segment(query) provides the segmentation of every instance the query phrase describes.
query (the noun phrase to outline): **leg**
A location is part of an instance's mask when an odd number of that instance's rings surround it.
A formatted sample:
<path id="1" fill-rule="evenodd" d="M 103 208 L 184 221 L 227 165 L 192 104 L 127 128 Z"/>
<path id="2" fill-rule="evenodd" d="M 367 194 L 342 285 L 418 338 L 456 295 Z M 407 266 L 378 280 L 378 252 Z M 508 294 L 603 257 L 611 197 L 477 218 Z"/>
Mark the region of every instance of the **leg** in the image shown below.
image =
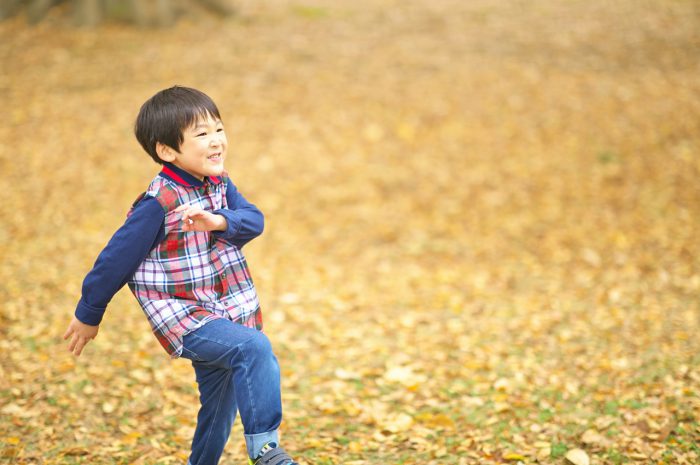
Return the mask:
<path id="1" fill-rule="evenodd" d="M 230 422 L 235 417 L 235 405 L 240 411 L 249 455 L 255 457 L 265 443 L 272 441 L 277 442 L 277 430 L 282 418 L 279 367 L 267 337 L 258 331 L 221 318 L 210 322 L 185 337 L 185 349 L 182 356 L 192 359 L 198 373 L 197 377 L 202 395 L 202 410 L 200 414 L 204 420 L 201 434 L 199 420 L 194 440 L 208 438 L 201 447 L 206 450 L 210 449 L 218 461 L 230 431 L 230 423 L 226 426 L 228 419 L 217 414 L 217 394 L 223 399 L 232 394 L 233 412 Z M 219 430 L 218 436 L 226 435 L 223 441 L 210 442 L 212 436 L 207 436 L 207 430 Z M 225 371 L 228 375 L 228 384 L 218 381 Z M 197 461 L 191 460 L 192 465 L 200 465 Z M 214 417 L 208 424 L 206 419 Z M 196 446 L 193 442 L 193 455 Z M 202 461 L 201 465 L 210 463 Z"/>
<path id="2" fill-rule="evenodd" d="M 192 443 L 192 448 L 188 464 L 193 465 L 217 464 L 219 460 L 229 436 L 236 414 L 236 405 L 234 387 L 232 381 L 231 371 L 207 366 L 193 361 L 197 381 L 200 394 L 200 408 L 197 419 L 197 424 Z"/>

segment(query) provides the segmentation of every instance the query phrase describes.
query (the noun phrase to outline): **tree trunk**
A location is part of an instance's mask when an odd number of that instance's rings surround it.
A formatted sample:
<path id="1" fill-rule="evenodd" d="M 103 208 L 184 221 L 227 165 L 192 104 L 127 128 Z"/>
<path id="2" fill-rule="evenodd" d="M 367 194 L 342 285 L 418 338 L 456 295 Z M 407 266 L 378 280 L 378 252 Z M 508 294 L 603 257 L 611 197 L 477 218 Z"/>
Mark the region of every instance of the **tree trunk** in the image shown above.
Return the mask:
<path id="1" fill-rule="evenodd" d="M 0 2 L 0 20 L 8 18 L 14 15 L 18 12 L 21 5 L 21 0 L 4 0 Z"/>
<path id="2" fill-rule="evenodd" d="M 156 6 L 157 16 L 156 21 L 158 25 L 163 26 L 169 26 L 173 24 L 175 20 L 175 17 L 171 0 L 157 0 Z"/>
<path id="3" fill-rule="evenodd" d="M 144 6 L 144 2 L 140 0 L 130 0 L 128 3 L 132 18 L 135 24 L 142 27 L 150 26 L 150 18 L 147 10 Z"/>
<path id="4" fill-rule="evenodd" d="M 197 4 L 220 16 L 228 16 L 236 13 L 236 0 L 0 0 L 0 21 L 20 12 L 26 12 L 29 24 L 36 24 L 45 18 L 50 8 L 59 3 L 69 4 L 75 25 L 91 27 L 98 25 L 104 19 L 132 22 L 142 27 L 161 26 L 171 26 L 179 15 L 187 12 Z"/>
<path id="5" fill-rule="evenodd" d="M 52 0 L 32 0 L 27 9 L 27 16 L 29 24 L 35 24 L 41 21 L 45 17 L 48 12 L 50 8 L 55 2 Z"/>
<path id="6" fill-rule="evenodd" d="M 207 7 L 211 10 L 222 15 L 226 16 L 234 14 L 236 11 L 233 1 L 229 0 L 200 0 L 200 3 Z"/>
<path id="7" fill-rule="evenodd" d="M 74 13 L 76 25 L 92 27 L 97 25 L 101 21 L 103 12 L 103 6 L 101 0 L 74 0 Z"/>

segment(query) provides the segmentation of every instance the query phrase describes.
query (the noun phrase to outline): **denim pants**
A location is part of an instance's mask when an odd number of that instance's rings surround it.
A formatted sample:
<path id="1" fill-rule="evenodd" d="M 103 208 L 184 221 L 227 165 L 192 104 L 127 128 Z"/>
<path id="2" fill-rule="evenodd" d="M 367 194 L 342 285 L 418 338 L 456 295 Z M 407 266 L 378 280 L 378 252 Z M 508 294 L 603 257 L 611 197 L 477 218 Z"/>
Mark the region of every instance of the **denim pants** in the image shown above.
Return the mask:
<path id="1" fill-rule="evenodd" d="M 268 339 L 263 333 L 222 318 L 213 320 L 185 336 L 182 356 L 192 361 L 198 385 L 201 402 L 188 465 L 217 465 L 230 433 L 238 409 L 240 413 L 248 452 L 251 457 L 256 457 L 263 446 L 270 441 L 278 443 L 278 429 L 282 419 L 279 366 Z"/>

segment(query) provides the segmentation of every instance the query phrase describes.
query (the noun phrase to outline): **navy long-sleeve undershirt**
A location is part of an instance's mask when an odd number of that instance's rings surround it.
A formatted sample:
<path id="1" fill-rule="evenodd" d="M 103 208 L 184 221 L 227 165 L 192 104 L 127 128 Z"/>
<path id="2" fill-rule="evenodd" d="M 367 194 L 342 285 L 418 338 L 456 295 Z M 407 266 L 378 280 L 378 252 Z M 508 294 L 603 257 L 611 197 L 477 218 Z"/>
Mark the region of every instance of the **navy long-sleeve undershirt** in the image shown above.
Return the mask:
<path id="1" fill-rule="evenodd" d="M 165 213 L 162 207 L 154 197 L 146 196 L 136 204 L 125 222 L 115 233 L 99 255 L 92 269 L 85 277 L 82 288 L 82 296 L 76 308 L 75 315 L 78 320 L 89 325 L 99 325 L 107 306 L 113 297 L 131 278 L 136 270 L 153 248 L 165 239 L 164 219 Z M 228 208 L 216 210 L 212 212 L 224 216 L 227 222 L 227 230 L 213 232 L 215 237 L 224 239 L 241 248 L 251 240 L 261 234 L 264 228 L 264 218 L 259 209 L 245 199 L 238 191 L 234 184 L 228 178 L 226 196 Z"/>

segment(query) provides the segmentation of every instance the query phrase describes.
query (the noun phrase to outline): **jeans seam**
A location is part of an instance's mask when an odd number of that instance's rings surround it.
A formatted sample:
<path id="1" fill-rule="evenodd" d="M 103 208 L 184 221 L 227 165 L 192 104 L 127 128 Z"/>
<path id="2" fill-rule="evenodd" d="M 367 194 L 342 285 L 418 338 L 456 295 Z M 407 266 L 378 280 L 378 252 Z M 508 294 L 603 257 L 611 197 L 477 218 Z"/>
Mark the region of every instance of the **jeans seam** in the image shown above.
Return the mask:
<path id="1" fill-rule="evenodd" d="M 211 425 L 207 433 L 206 440 L 202 449 L 204 451 L 208 450 L 208 445 L 211 439 L 212 435 L 212 431 L 216 422 L 217 417 L 218 417 L 223 397 L 226 389 L 230 388 L 230 377 L 232 376 L 232 372 L 230 370 L 226 370 L 229 372 L 229 382 L 225 383 L 224 389 L 221 389 L 217 403 L 217 407 L 211 421 Z"/>
<path id="2" fill-rule="evenodd" d="M 188 335 L 195 337 L 201 341 L 211 342 L 224 347 L 231 349 L 232 347 L 227 342 L 223 342 L 212 338 L 198 336 L 194 331 Z M 244 341 L 233 347 L 238 348 L 243 345 L 246 344 L 256 337 L 254 335 Z"/>
<path id="3" fill-rule="evenodd" d="M 193 351 L 189 349 L 187 349 L 183 344 L 183 355 L 186 351 L 190 356 L 192 361 L 195 362 L 200 362 L 202 361 L 201 357 Z M 189 357 L 184 357 L 187 358 Z"/>
<path id="4" fill-rule="evenodd" d="M 253 390 L 250 381 L 249 369 L 248 364 L 248 358 L 247 351 L 242 350 L 242 354 L 244 359 L 245 377 L 246 381 L 246 385 L 248 389 L 248 396 L 252 414 L 253 420 L 253 425 L 254 431 L 258 429 L 257 417 L 255 405 L 253 401 Z M 247 342 L 241 344 L 241 345 L 246 344 L 250 341 L 245 341 Z"/>

